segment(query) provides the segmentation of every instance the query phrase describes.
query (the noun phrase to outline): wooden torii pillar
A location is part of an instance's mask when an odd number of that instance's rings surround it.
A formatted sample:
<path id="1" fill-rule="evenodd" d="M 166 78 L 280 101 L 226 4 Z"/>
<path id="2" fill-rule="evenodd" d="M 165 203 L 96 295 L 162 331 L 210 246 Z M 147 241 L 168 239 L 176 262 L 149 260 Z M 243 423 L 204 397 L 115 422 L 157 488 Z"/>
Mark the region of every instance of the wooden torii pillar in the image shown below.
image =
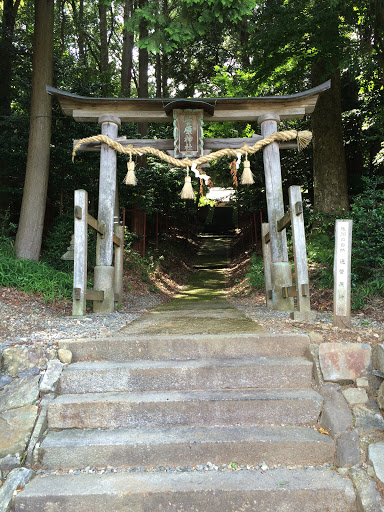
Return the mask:
<path id="1" fill-rule="evenodd" d="M 299 119 L 313 112 L 320 93 L 330 88 L 330 80 L 310 90 L 288 96 L 276 96 L 253 98 L 208 98 L 200 99 L 122 98 L 90 98 L 76 95 L 47 86 L 47 92 L 56 97 L 64 114 L 71 116 L 78 122 L 100 122 L 102 133 L 116 140 L 119 126 L 123 122 L 173 122 L 173 111 L 201 109 L 202 121 L 233 121 L 258 122 L 261 126 L 261 134 L 245 139 L 205 139 L 200 151 L 209 151 L 224 148 L 238 148 L 244 143 L 252 145 L 259 140 L 277 131 L 279 120 Z M 271 307 L 277 310 L 293 310 L 293 299 L 282 292 L 292 287 L 291 268 L 289 264 L 285 229 L 278 229 L 277 224 L 284 215 L 283 197 L 279 149 L 297 147 L 296 143 L 273 143 L 263 149 L 271 257 Z M 95 143 L 81 145 L 80 150 L 87 151 L 101 151 L 100 166 L 99 203 L 98 222 L 105 225 L 105 233 L 98 236 L 95 275 L 95 289 L 104 292 L 104 298 L 94 302 L 94 310 L 98 312 L 110 312 L 114 311 L 113 264 L 113 222 L 116 187 L 116 153 L 104 144 Z M 173 139 L 161 139 L 151 140 L 145 139 L 145 145 L 166 151 L 178 151 Z M 144 140 L 119 138 L 119 142 L 123 145 L 142 146 Z"/>

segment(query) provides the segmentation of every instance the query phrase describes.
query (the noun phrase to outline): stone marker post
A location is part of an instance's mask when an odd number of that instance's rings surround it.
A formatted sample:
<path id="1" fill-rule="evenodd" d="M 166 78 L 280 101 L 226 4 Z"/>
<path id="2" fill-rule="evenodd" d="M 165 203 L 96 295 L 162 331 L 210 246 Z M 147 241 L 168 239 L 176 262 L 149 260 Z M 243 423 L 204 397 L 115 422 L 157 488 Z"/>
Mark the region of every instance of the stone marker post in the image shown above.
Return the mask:
<path id="1" fill-rule="evenodd" d="M 338 327 L 349 328 L 351 325 L 351 261 L 352 239 L 352 220 L 345 220 L 337 219 L 335 226 L 335 242 L 334 265 L 334 296 L 333 319 L 333 325 Z"/>
<path id="2" fill-rule="evenodd" d="M 279 149 L 278 143 L 274 142 L 263 148 L 263 155 L 265 178 L 267 206 L 270 237 L 271 257 L 272 261 L 271 266 L 272 288 L 272 306 L 274 310 L 280 310 L 285 311 L 294 309 L 293 297 L 283 297 L 282 287 L 292 287 L 292 277 L 291 268 L 288 258 L 286 231 L 284 228 L 280 233 L 277 229 L 277 221 L 281 219 L 284 215 L 284 209 L 281 172 Z M 280 117 L 275 114 L 264 114 L 258 118 L 258 122 L 261 126 L 261 135 L 265 138 L 277 131 L 277 123 L 280 122 Z"/>
<path id="3" fill-rule="evenodd" d="M 73 288 L 73 298 L 72 315 L 77 316 L 81 316 L 85 314 L 86 310 L 87 269 L 87 252 L 88 230 L 87 218 L 88 212 L 88 193 L 84 190 L 75 190 L 74 199 L 74 237 L 75 241 L 74 246 L 74 265 Z"/>
<path id="4" fill-rule="evenodd" d="M 114 311 L 114 277 L 113 256 L 114 215 L 115 207 L 116 185 L 116 152 L 105 144 L 102 144 L 100 158 L 99 198 L 98 211 L 98 222 L 105 227 L 105 234 L 100 236 L 99 232 L 97 236 L 96 259 L 96 266 L 94 270 L 94 289 L 104 291 L 104 301 L 93 301 L 93 308 L 95 313 L 108 313 Z M 117 138 L 118 130 L 120 124 L 120 119 L 111 115 L 104 115 L 99 118 L 99 124 L 101 124 L 101 133 L 113 139 Z"/>

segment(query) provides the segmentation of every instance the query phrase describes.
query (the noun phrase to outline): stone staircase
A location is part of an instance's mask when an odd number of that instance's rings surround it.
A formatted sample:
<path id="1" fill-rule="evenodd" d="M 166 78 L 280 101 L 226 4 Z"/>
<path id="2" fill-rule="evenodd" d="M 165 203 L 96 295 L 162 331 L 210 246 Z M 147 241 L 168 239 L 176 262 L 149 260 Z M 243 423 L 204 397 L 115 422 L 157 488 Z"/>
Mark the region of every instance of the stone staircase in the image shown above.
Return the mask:
<path id="1" fill-rule="evenodd" d="M 311 388 L 311 363 L 304 358 L 304 351 L 310 340 L 304 335 L 241 334 L 234 335 L 214 335 L 100 338 L 62 342 L 61 346 L 72 351 L 75 361 L 62 373 L 59 395 L 48 408 L 48 434 L 40 446 L 38 466 L 46 470 L 19 493 L 16 500 L 16 512 L 88 511 L 165 511 L 284 511 L 351 512 L 357 510 L 352 484 L 324 465 L 334 461 L 334 444 L 328 436 L 320 434 L 315 428 L 322 406 L 322 397 Z M 263 463 L 270 468 L 220 471 L 188 471 L 191 467 L 206 464 L 208 460 L 214 467 L 233 462 L 240 466 L 259 466 Z M 72 474 L 67 471 L 85 468 L 105 468 L 104 472 Z M 159 467 L 180 469 L 178 471 L 150 471 Z M 128 469 L 137 467 L 149 470 L 132 472 Z M 62 470 L 60 475 L 49 474 L 50 470 Z"/>
<path id="2" fill-rule="evenodd" d="M 304 334 L 271 335 L 226 302 L 223 292 L 225 285 L 226 241 L 214 240 L 216 256 L 221 251 L 222 263 L 203 251 L 198 268 L 183 291 L 167 305 L 155 309 L 128 326 L 115 336 L 61 341 L 59 347 L 71 350 L 74 362 L 62 372 L 58 395 L 48 406 L 48 432 L 39 449 L 36 469 L 43 469 L 16 497 L 15 512 L 124 512 L 249 512 L 358 512 L 352 483 L 332 469 L 336 448 L 331 438 L 318 432 L 316 427 L 323 403 L 322 396 L 312 389 L 312 364 L 303 356 L 311 340 Z"/>

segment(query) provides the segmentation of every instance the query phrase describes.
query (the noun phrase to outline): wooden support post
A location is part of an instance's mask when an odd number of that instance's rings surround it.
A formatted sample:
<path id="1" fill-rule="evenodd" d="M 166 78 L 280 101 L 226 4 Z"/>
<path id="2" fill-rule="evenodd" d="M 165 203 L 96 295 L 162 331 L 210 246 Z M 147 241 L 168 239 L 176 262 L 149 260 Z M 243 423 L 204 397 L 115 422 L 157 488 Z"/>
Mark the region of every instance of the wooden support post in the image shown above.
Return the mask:
<path id="1" fill-rule="evenodd" d="M 81 316 L 85 314 L 86 310 L 86 298 L 87 276 L 87 254 L 88 228 L 87 219 L 88 195 L 85 190 L 76 190 L 74 196 L 75 213 L 74 226 L 74 237 L 75 241 L 74 248 L 74 265 L 73 288 L 74 289 L 73 298 L 72 315 L 77 316 Z"/>
<path id="2" fill-rule="evenodd" d="M 261 228 L 262 242 L 262 246 L 264 266 L 265 294 L 266 292 L 266 304 L 267 308 L 272 309 L 273 304 L 272 303 L 272 293 L 271 270 L 271 256 L 270 243 L 265 242 L 266 236 L 269 231 L 269 227 L 268 223 L 262 223 Z"/>
<path id="3" fill-rule="evenodd" d="M 335 243 L 334 266 L 334 297 L 333 320 L 333 325 L 338 327 L 347 328 L 351 327 L 351 261 L 352 239 L 352 220 L 347 220 L 337 219 L 335 226 Z"/>
<path id="4" fill-rule="evenodd" d="M 123 296 L 123 273 L 124 251 L 124 227 L 119 224 L 115 224 L 115 238 L 120 240 L 120 245 L 115 245 L 114 254 L 114 291 L 115 301 L 122 302 Z"/>
<path id="5" fill-rule="evenodd" d="M 291 186 L 289 189 L 289 202 L 290 206 L 294 256 L 295 269 L 296 287 L 297 306 L 298 310 L 293 312 L 291 316 L 293 319 L 301 321 L 313 321 L 316 315 L 314 311 L 311 311 L 310 304 L 309 281 L 306 246 L 304 222 L 301 190 L 299 186 Z"/>
<path id="6" fill-rule="evenodd" d="M 98 233 L 97 237 L 96 260 L 94 288 L 98 290 L 104 291 L 104 301 L 94 301 L 93 307 L 94 312 L 103 313 L 114 312 L 113 262 L 113 250 L 114 218 L 116 191 L 116 152 L 103 143 L 101 147 L 100 164 L 99 193 L 98 218 L 98 223 L 105 224 L 105 236 L 103 237 Z M 112 139 L 116 140 L 120 123 L 120 119 L 111 115 L 104 115 L 99 118 L 99 122 L 102 134 L 106 135 Z"/>
<path id="7" fill-rule="evenodd" d="M 290 287 L 292 283 L 291 267 L 288 261 L 288 255 L 286 235 L 286 230 L 278 231 L 276 222 L 284 216 L 284 209 L 280 161 L 279 146 L 277 143 L 272 143 L 263 148 L 263 155 L 269 228 L 270 236 L 270 246 L 272 263 L 271 268 L 272 283 L 273 309 L 278 310 L 294 310 L 294 305 L 292 297 L 284 298 L 282 292 L 282 287 Z M 280 117 L 275 114 L 264 114 L 258 118 L 258 122 L 261 126 L 261 135 L 265 138 L 277 131 L 277 123 L 280 122 Z"/>

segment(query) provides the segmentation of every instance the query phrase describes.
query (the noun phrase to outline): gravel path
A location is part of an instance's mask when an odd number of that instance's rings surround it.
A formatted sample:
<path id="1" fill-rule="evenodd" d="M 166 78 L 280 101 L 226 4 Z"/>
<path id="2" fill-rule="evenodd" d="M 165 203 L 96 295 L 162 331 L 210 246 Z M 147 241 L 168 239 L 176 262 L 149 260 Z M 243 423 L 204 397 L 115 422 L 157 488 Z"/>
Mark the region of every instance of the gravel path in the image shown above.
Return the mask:
<path id="1" fill-rule="evenodd" d="M 124 307 L 118 312 L 106 315 L 89 313 L 83 317 L 70 316 L 71 304 L 47 305 L 36 297 L 26 295 L 22 292 L 1 288 L 0 293 L 0 350 L 13 344 L 30 344 L 38 342 L 50 346 L 60 339 L 90 337 L 113 334 L 154 307 L 168 301 L 169 297 L 162 294 L 145 293 L 127 296 L 124 302 Z M 339 329 L 332 326 L 332 314 L 328 312 L 318 312 L 316 321 L 303 323 L 291 320 L 288 312 L 267 311 L 263 296 L 248 296 L 238 298 L 230 297 L 230 302 L 247 316 L 255 321 L 271 333 L 316 332 L 322 335 L 324 341 L 340 341 L 361 342 L 374 344 L 383 342 L 384 328 L 384 323 L 370 318 L 362 314 L 352 316 L 352 329 Z"/>
<path id="2" fill-rule="evenodd" d="M 1 288 L 0 293 L 0 350 L 13 344 L 32 344 L 37 342 L 50 346 L 59 340 L 69 338 L 96 337 L 114 333 L 131 322 L 138 318 L 152 308 L 165 302 L 169 299 L 161 294 L 146 294 L 128 297 L 125 302 L 128 303 L 117 312 L 110 314 L 96 314 L 90 313 L 82 317 L 74 317 L 70 316 L 71 306 L 68 302 L 55 305 L 47 305 L 38 298 L 17 291 Z"/>
<path id="3" fill-rule="evenodd" d="M 375 344 L 383 342 L 384 330 L 384 323 L 375 319 L 370 318 L 363 314 L 352 315 L 351 324 L 351 329 L 342 329 L 333 326 L 332 321 L 333 316 L 331 312 L 321 311 L 316 311 L 316 320 L 313 322 L 300 322 L 292 320 L 289 312 L 271 311 L 266 308 L 264 304 L 264 297 L 260 294 L 259 296 L 233 297 L 229 299 L 232 304 L 240 310 L 248 317 L 254 320 L 262 326 L 269 332 L 274 333 L 305 333 L 314 332 L 322 335 L 324 342 L 358 342 Z"/>

